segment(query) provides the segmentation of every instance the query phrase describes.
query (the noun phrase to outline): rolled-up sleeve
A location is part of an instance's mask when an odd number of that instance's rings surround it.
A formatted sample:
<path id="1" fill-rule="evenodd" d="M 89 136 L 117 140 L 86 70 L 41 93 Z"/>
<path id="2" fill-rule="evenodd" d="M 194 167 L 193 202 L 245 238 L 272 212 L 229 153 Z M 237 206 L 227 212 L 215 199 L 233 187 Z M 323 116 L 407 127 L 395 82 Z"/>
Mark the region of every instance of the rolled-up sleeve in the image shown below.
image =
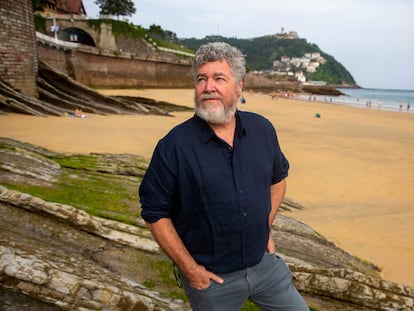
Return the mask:
<path id="1" fill-rule="evenodd" d="M 273 173 L 272 182 L 272 184 L 275 184 L 286 178 L 288 175 L 289 167 L 289 163 L 287 159 L 281 151 L 276 157 Z"/>
<path id="2" fill-rule="evenodd" d="M 272 184 L 275 184 L 286 178 L 288 175 L 289 170 L 290 166 L 288 161 L 287 159 L 281 150 L 278 139 L 276 131 L 272 124 L 272 131 L 271 131 L 273 138 L 272 136 L 273 143 L 272 141 L 274 155 L 273 158 L 273 167 Z"/>
<path id="3" fill-rule="evenodd" d="M 166 156 L 162 141 L 160 141 L 155 149 L 152 159 L 139 188 L 139 195 L 142 209 L 141 214 L 142 218 L 147 222 L 152 223 L 162 218 L 170 218 L 173 216 L 176 205 L 176 190 L 176 181 L 175 168 L 176 164 L 174 160 Z M 169 153 L 170 157 L 174 153 Z"/>

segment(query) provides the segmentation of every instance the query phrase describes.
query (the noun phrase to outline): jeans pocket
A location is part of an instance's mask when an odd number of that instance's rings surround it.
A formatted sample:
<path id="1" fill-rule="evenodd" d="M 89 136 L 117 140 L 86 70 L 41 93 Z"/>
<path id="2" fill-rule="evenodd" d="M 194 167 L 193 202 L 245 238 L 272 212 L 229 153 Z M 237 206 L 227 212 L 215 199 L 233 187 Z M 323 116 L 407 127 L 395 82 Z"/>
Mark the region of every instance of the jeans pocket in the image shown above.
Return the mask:
<path id="1" fill-rule="evenodd" d="M 270 256 L 273 257 L 271 256 L 275 257 L 279 258 L 279 257 L 276 252 L 271 253 L 266 250 L 265 252 L 265 256 Z"/>
<path id="2" fill-rule="evenodd" d="M 192 290 L 199 292 L 203 292 L 207 291 L 212 287 L 215 282 L 211 281 L 210 281 L 209 285 L 205 288 L 199 289 L 195 288 L 190 285 L 189 285 Z"/>

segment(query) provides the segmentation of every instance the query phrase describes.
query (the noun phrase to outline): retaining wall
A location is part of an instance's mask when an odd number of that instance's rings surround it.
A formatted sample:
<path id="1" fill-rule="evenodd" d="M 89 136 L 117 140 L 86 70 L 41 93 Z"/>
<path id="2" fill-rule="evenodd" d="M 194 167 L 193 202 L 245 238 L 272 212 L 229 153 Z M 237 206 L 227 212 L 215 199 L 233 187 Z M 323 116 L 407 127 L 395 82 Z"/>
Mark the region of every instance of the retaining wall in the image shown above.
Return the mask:
<path id="1" fill-rule="evenodd" d="M 0 0 L 0 78 L 11 85 L 14 88 L 28 95 L 37 96 L 36 80 L 38 67 L 37 58 L 37 48 L 33 16 L 32 1 L 28 0 Z"/>

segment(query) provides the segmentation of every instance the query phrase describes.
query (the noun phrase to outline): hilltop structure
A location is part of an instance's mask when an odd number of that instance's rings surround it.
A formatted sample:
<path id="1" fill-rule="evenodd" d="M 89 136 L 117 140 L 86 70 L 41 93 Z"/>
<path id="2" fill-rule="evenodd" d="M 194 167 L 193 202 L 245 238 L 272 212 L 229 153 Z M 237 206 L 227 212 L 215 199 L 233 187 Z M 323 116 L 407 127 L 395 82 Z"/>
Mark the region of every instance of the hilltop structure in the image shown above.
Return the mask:
<path id="1" fill-rule="evenodd" d="M 286 32 L 285 31 L 284 27 L 281 27 L 281 31 L 274 36 L 278 39 L 291 39 L 291 40 L 295 39 L 299 39 L 298 33 L 296 31 L 292 31 Z"/>

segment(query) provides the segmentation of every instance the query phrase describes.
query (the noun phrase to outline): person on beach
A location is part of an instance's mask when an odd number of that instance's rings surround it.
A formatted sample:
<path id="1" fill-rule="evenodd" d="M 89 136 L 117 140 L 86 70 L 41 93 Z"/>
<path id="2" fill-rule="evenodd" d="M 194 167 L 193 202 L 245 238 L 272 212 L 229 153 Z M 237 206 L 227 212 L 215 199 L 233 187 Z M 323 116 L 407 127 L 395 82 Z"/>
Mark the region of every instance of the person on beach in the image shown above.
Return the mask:
<path id="1" fill-rule="evenodd" d="M 76 108 L 75 111 L 74 116 L 77 117 L 82 118 L 86 118 L 86 116 L 83 112 L 81 108 Z"/>
<path id="2" fill-rule="evenodd" d="M 194 66 L 195 92 L 195 115 L 173 129 L 158 142 L 149 165 L 139 189 L 143 217 L 156 240 L 178 269 L 178 273 L 193 310 L 210 311 L 220 310 L 231 311 L 239 310 L 248 298 L 263 310 L 308 311 L 308 307 L 292 282 L 292 275 L 286 264 L 275 252 L 275 245 L 272 233 L 272 224 L 285 193 L 289 164 L 280 148 L 275 129 L 268 119 L 256 114 L 237 110 L 237 104 L 242 92 L 246 72 L 244 56 L 239 50 L 222 41 L 202 45 L 195 54 Z"/>
<path id="3" fill-rule="evenodd" d="M 243 95 L 240 100 L 242 108 L 241 107 L 242 112 L 244 109 L 244 105 L 246 104 L 246 100 Z"/>

